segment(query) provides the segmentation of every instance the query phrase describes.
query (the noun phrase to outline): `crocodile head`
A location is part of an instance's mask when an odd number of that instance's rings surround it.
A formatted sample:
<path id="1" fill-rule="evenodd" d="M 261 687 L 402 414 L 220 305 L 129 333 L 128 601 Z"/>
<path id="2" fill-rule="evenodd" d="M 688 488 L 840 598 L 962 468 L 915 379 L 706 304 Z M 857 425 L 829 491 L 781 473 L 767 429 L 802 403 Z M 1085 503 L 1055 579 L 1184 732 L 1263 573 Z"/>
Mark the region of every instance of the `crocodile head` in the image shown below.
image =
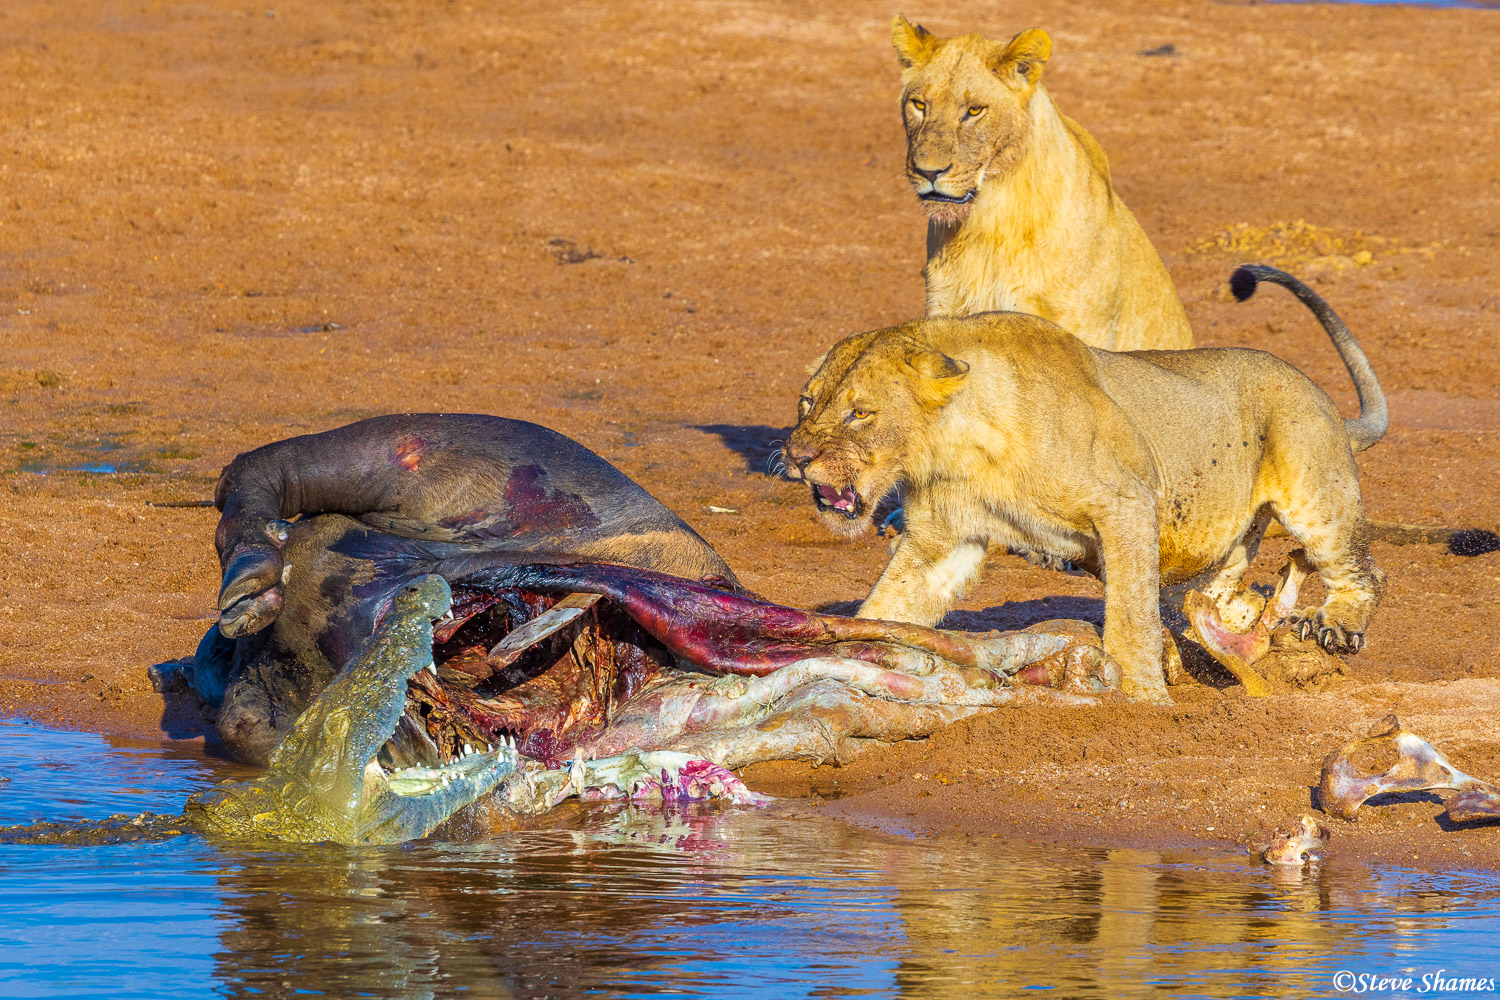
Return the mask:
<path id="1" fill-rule="evenodd" d="M 190 798 L 184 811 L 195 826 L 211 836 L 238 839 L 261 837 L 292 842 L 331 841 L 346 844 L 398 843 L 425 835 L 466 805 L 494 790 L 517 766 L 516 750 L 508 745 L 469 747 L 450 764 L 387 769 L 375 758 L 399 726 L 406 706 L 408 681 L 420 671 L 432 668 L 432 622 L 449 612 L 450 587 L 441 576 L 429 575 L 416 580 L 396 595 L 390 610 L 345 669 L 298 718 L 293 728 L 271 756 L 266 773 L 253 781 L 227 782 Z"/>

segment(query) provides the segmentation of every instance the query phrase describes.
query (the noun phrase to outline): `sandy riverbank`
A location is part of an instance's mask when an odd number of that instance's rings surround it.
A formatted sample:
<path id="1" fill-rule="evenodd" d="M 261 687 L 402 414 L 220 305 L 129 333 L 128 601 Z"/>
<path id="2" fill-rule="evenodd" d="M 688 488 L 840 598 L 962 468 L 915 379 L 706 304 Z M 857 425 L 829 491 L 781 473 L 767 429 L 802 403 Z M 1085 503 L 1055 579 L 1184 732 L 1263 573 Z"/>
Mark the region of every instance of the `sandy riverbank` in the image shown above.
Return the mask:
<path id="1" fill-rule="evenodd" d="M 469 410 L 535 419 L 575 437 L 616 463 L 700 529 L 756 591 L 791 604 L 846 607 L 865 593 L 885 560 L 882 540 L 835 540 L 817 524 L 803 489 L 763 474 L 771 442 L 791 420 L 805 366 L 839 335 L 919 314 L 925 222 L 902 177 L 896 70 L 883 5 L 591 4 L 495 14 L 459 6 L 429 11 L 320 1 L 288 6 L 63 3 L 0 10 L 0 463 L 0 712 L 104 732 L 162 736 L 161 704 L 144 677 L 148 663 L 189 654 L 214 614 L 213 510 L 149 508 L 147 500 L 207 498 L 219 467 L 241 449 L 396 409 Z M 1500 240 L 1499 89 L 1474 59 L 1500 47 L 1500 13 L 1479 10 L 1129 2 L 1122 4 L 947 5 L 934 30 L 1049 28 L 1056 48 L 1045 78 L 1058 104 L 1101 140 L 1120 189 L 1165 257 L 1202 344 L 1260 346 L 1298 363 L 1352 412 L 1354 395 L 1324 334 L 1289 296 L 1268 293 L 1236 306 L 1222 290 L 1241 258 L 1276 259 L 1312 280 L 1360 336 L 1391 398 L 1392 432 L 1359 462 L 1370 515 L 1409 522 L 1496 527 L 1500 511 L 1500 297 L 1493 261 Z M 1229 840 L 1305 808 L 1323 754 L 1392 709 L 1468 771 L 1500 776 L 1500 552 L 1466 560 L 1434 546 L 1375 546 L 1391 586 L 1349 679 L 1320 691 L 1251 701 L 1222 678 L 1179 692 L 1173 709 L 1001 710 L 919 743 L 873 752 L 844 768 L 764 767 L 754 774 L 768 788 L 853 793 L 826 808 L 883 826 L 1120 842 Z M 949 622 L 960 627 L 1099 614 L 1099 586 L 1000 555 Z M 1441 831 L 1435 800 L 1368 810 L 1342 841 L 1372 855 L 1465 865 L 1500 859 L 1497 831 Z M 1270 580 L 1285 542 L 1267 544 L 1254 580 Z"/>

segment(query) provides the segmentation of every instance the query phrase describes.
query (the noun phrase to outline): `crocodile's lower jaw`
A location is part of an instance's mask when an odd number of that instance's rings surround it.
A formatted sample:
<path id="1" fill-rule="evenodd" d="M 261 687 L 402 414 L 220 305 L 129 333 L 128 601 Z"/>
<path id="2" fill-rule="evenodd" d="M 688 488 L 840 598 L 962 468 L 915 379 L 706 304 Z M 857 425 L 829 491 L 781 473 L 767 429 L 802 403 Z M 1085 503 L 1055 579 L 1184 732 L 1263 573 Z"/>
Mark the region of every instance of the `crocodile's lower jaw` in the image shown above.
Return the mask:
<path id="1" fill-rule="evenodd" d="M 454 781 L 477 780 L 486 769 L 507 763 L 512 770 L 520 760 L 513 744 L 502 741 L 500 745 L 480 751 L 472 750 L 453 762 L 439 767 L 417 765 L 387 772 L 377 759 L 370 760 L 365 769 L 365 792 L 368 797 L 382 787 L 391 794 L 405 798 L 421 797 L 450 787 Z"/>

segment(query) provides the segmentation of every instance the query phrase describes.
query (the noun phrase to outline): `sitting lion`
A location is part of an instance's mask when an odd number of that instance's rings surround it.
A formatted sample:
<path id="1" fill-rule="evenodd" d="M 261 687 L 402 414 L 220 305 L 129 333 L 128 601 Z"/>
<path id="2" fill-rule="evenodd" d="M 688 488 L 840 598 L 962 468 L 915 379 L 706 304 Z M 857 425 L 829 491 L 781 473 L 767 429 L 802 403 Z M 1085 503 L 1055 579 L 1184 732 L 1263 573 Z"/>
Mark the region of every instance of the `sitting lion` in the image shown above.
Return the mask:
<path id="1" fill-rule="evenodd" d="M 966 316 L 995 309 L 1028 313 L 1051 320 L 1092 346 L 1118 351 L 1193 347 L 1190 325 L 1164 265 L 1135 218 L 1113 190 L 1106 154 L 1084 128 L 1058 111 L 1038 79 L 1052 51 L 1049 35 L 1033 27 L 1003 45 L 976 33 L 941 39 L 897 16 L 892 35 L 903 70 L 903 115 L 908 138 L 907 175 L 930 214 L 926 274 L 927 316 Z"/>
<path id="2" fill-rule="evenodd" d="M 1353 454 L 1378 442 L 1388 426 L 1384 394 L 1365 356 L 1339 318 L 1307 285 L 1272 267 L 1245 267 L 1230 282 L 1241 300 L 1263 279 L 1291 289 L 1321 320 L 1354 379 L 1362 416 L 1344 421 L 1325 392 L 1289 364 L 1255 349 L 1209 349 L 1123 354 L 1091 348 L 1048 321 L 1019 313 L 927 319 L 846 338 L 830 349 L 804 390 L 784 456 L 790 474 L 807 482 L 825 524 L 852 535 L 870 523 L 873 504 L 898 485 L 905 490 L 907 528 L 859 616 L 935 625 L 976 577 L 991 546 L 1026 549 L 1072 561 L 1105 581 L 1105 649 L 1121 665 L 1125 691 L 1135 698 L 1164 700 L 1159 589 L 1204 578 L 1204 591 L 1229 621 L 1253 617 L 1238 586 L 1272 517 L 1300 542 L 1328 589 L 1324 604 L 1292 613 L 1293 626 L 1331 652 L 1358 652 L 1378 601 L 1383 577 L 1371 559 Z"/>

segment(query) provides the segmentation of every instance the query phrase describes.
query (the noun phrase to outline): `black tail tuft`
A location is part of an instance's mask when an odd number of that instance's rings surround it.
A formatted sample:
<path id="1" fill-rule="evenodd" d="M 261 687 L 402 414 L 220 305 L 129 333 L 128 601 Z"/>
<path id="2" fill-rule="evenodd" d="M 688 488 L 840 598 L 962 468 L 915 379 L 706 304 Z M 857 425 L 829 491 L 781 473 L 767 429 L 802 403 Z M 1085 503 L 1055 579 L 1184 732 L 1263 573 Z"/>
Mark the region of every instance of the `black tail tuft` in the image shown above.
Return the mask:
<path id="1" fill-rule="evenodd" d="M 1500 535 L 1486 529 L 1466 529 L 1455 532 L 1449 539 L 1449 549 L 1452 554 L 1463 556 L 1475 556 L 1495 551 L 1500 551 Z"/>
<path id="2" fill-rule="evenodd" d="M 1242 266 L 1234 271 L 1230 279 L 1230 289 L 1236 300 L 1243 302 L 1253 295 L 1257 286 L 1258 280 L 1255 274 L 1249 268 Z"/>
<path id="3" fill-rule="evenodd" d="M 1367 358 L 1343 322 L 1321 297 L 1304 283 L 1280 269 L 1265 265 L 1251 264 L 1238 267 L 1230 278 L 1231 288 L 1236 298 L 1242 301 L 1251 296 L 1259 282 L 1268 282 L 1287 288 L 1316 316 L 1337 349 L 1355 385 L 1360 403 L 1360 418 L 1344 420 L 1352 451 L 1357 452 L 1365 450 L 1381 439 L 1388 428 L 1388 408 L 1383 392 Z"/>

